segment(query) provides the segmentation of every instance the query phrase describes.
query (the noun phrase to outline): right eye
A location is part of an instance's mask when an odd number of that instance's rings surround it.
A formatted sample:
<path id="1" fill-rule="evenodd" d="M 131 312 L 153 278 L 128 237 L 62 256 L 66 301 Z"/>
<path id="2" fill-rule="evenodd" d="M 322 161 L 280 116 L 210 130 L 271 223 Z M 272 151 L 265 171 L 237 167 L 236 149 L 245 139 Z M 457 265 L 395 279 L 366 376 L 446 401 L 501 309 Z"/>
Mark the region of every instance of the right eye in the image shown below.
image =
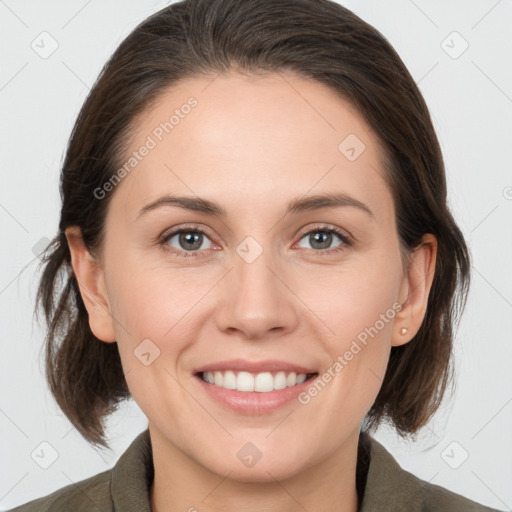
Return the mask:
<path id="1" fill-rule="evenodd" d="M 202 251 L 206 250 L 210 247 L 204 247 L 205 238 L 211 241 L 205 232 L 199 228 L 193 227 L 188 228 L 184 227 L 173 231 L 163 236 L 160 242 L 160 244 L 173 253 L 181 257 L 195 257 L 201 255 Z"/>

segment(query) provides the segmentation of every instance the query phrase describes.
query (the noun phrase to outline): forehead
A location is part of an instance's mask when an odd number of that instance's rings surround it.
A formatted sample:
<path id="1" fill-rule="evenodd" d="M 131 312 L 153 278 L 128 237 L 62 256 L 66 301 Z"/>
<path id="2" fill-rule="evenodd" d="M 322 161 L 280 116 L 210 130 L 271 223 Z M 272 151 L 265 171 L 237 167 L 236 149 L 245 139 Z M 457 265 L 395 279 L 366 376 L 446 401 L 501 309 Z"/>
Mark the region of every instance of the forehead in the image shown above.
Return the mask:
<path id="1" fill-rule="evenodd" d="M 378 138 L 355 109 L 326 85 L 288 73 L 272 73 L 261 76 L 249 76 L 235 72 L 188 78 L 166 89 L 134 123 L 134 131 L 122 163 L 131 158 L 133 166 L 125 166 L 129 171 L 118 187 L 115 195 L 122 195 L 126 215 L 134 215 L 133 210 L 167 192 L 191 195 L 220 200 L 228 212 L 232 209 L 266 207 L 304 194 L 337 191 L 352 194 L 381 208 L 389 207 L 390 195 L 383 178 L 382 151 Z"/>

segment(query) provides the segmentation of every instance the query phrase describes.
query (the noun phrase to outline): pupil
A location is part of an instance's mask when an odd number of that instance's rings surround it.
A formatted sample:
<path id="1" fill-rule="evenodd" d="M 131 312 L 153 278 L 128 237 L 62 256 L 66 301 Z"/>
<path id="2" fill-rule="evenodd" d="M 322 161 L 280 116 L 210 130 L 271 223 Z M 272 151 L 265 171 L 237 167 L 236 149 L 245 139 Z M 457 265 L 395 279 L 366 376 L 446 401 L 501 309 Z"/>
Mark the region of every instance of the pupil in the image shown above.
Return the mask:
<path id="1" fill-rule="evenodd" d="M 198 244 L 198 240 L 200 239 L 200 235 L 199 233 L 189 232 L 185 232 L 187 233 L 182 233 L 180 236 L 180 244 L 187 246 L 185 245 L 187 244 L 191 244 L 195 246 L 187 248 L 191 249 L 198 249 L 201 245 L 200 240 Z M 194 238 L 195 240 L 195 245 L 194 242 Z"/>
<path id="2" fill-rule="evenodd" d="M 317 232 L 313 235 L 312 235 L 314 243 L 319 242 L 322 247 L 316 247 L 322 249 L 330 247 L 329 246 L 331 241 L 332 235 L 331 233 L 321 232 Z M 325 237 L 324 241 L 322 243 L 321 238 Z M 313 247 L 313 242 L 312 245 Z"/>

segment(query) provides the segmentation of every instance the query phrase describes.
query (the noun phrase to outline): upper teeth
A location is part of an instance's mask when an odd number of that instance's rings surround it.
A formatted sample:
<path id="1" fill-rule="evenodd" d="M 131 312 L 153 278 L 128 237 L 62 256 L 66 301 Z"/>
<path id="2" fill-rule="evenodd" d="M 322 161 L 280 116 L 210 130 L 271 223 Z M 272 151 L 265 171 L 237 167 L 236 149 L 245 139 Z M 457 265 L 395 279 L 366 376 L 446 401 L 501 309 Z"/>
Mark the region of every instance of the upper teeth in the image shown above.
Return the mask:
<path id="1" fill-rule="evenodd" d="M 278 390 L 300 384 L 306 380 L 307 374 L 297 374 L 294 372 L 287 373 L 283 371 L 279 371 L 274 375 L 270 372 L 264 372 L 256 374 L 252 374 L 248 372 L 242 371 L 237 374 L 233 371 L 216 371 L 212 372 L 202 372 L 203 380 L 211 384 L 229 389 L 235 389 L 239 391 L 258 392 L 266 392 Z"/>

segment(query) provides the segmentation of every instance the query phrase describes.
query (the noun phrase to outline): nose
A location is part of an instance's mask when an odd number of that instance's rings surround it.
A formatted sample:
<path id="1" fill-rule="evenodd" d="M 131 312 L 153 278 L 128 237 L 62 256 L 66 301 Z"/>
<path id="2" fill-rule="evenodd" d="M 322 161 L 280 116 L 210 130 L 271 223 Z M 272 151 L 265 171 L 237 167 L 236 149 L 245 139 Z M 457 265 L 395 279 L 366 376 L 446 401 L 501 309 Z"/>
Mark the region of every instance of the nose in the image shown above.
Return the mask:
<path id="1" fill-rule="evenodd" d="M 221 284 L 222 290 L 220 303 L 216 311 L 216 320 L 218 328 L 227 333 L 237 333 L 249 340 L 265 339 L 271 336 L 279 336 L 292 331 L 297 327 L 300 311 L 301 302 L 293 292 L 293 287 L 287 283 L 286 272 L 276 259 L 272 258 L 271 251 L 263 251 L 254 261 L 249 262 L 235 254 L 233 259 L 234 267 L 227 275 Z"/>

